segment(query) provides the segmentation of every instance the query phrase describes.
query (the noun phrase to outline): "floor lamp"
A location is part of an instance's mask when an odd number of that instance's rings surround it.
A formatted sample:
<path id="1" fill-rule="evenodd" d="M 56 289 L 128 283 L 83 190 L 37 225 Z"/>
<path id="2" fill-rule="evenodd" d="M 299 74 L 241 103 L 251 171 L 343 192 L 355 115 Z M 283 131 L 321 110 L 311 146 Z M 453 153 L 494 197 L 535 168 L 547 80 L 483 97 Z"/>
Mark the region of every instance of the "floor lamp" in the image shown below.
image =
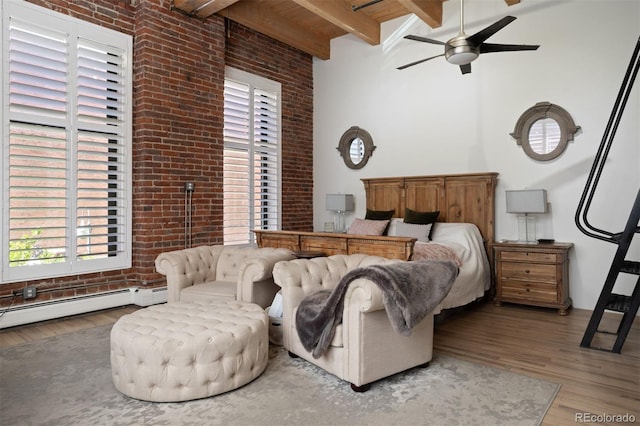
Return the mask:
<path id="1" fill-rule="evenodd" d="M 194 182 L 186 182 L 185 185 L 185 227 L 184 231 L 185 235 L 185 248 L 192 248 L 192 198 L 194 190 Z"/>
<path id="2" fill-rule="evenodd" d="M 530 216 L 533 214 L 547 213 L 547 201 L 546 190 L 542 189 L 529 189 L 525 190 L 506 190 L 506 213 L 518 214 L 518 242 L 537 242 L 536 231 L 536 224 L 537 220 L 536 216 Z"/>

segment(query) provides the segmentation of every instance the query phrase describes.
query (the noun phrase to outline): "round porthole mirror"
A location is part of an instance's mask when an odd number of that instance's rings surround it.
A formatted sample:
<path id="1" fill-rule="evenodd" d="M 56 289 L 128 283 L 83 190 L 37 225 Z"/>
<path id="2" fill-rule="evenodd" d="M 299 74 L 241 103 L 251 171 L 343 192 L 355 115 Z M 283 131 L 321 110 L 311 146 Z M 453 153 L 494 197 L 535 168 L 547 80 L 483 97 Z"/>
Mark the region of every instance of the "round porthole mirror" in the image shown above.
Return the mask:
<path id="1" fill-rule="evenodd" d="M 546 102 L 540 102 L 527 110 L 520 116 L 511 135 L 530 158 L 540 161 L 546 161 L 554 159 L 563 153 L 567 146 L 569 141 L 573 140 L 574 136 L 580 128 L 576 125 L 568 112 L 559 106 Z"/>
<path id="2" fill-rule="evenodd" d="M 353 126 L 344 133 L 341 138 L 337 148 L 344 161 L 346 166 L 352 169 L 359 169 L 365 166 L 376 147 L 373 145 L 373 141 L 370 134 L 365 130 L 356 126 Z"/>

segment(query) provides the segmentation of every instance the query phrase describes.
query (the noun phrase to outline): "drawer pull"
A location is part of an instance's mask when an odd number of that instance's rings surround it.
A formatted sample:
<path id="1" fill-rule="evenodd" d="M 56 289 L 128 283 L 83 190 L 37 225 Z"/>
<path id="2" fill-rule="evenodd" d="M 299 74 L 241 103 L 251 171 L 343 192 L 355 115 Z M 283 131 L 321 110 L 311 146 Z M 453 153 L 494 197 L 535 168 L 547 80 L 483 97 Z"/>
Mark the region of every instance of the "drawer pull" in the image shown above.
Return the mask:
<path id="1" fill-rule="evenodd" d="M 529 271 L 528 269 L 524 271 L 528 274 L 530 273 L 530 270 Z"/>

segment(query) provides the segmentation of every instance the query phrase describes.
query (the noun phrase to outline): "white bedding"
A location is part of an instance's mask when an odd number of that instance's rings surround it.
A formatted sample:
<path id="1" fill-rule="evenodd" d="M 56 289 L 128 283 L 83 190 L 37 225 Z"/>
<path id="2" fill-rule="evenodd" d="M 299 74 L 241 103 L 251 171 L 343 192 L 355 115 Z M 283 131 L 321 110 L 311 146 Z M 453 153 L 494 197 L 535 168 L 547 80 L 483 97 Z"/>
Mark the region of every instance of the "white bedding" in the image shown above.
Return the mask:
<path id="1" fill-rule="evenodd" d="M 435 315 L 442 310 L 462 306 L 474 301 L 484 295 L 491 285 L 491 276 L 489 264 L 482 237 L 476 225 L 468 223 L 447 223 L 439 222 L 434 225 L 433 232 L 431 236 L 432 242 L 415 242 L 414 257 L 419 245 L 424 244 L 437 244 L 447 247 L 452 250 L 461 262 L 459 275 L 455 282 L 453 287 L 447 296 L 434 312 Z M 396 235 L 396 228 L 393 223 L 403 219 L 393 219 L 387 235 Z"/>

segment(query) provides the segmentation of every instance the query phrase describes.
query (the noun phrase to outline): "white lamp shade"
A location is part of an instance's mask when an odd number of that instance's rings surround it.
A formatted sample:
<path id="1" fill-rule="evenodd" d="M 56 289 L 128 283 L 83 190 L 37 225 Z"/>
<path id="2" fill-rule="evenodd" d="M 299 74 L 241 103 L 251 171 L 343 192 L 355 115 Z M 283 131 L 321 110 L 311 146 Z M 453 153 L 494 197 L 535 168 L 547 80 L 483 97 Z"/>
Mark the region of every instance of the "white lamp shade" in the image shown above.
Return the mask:
<path id="1" fill-rule="evenodd" d="M 352 194 L 326 194 L 326 210 L 333 211 L 339 211 L 343 212 L 348 211 L 352 211 L 354 208 L 354 198 Z"/>
<path id="2" fill-rule="evenodd" d="M 547 213 L 547 201 L 546 190 L 542 189 L 529 189 L 525 190 L 506 190 L 506 212 L 509 213 L 521 214 L 530 213 Z"/>

